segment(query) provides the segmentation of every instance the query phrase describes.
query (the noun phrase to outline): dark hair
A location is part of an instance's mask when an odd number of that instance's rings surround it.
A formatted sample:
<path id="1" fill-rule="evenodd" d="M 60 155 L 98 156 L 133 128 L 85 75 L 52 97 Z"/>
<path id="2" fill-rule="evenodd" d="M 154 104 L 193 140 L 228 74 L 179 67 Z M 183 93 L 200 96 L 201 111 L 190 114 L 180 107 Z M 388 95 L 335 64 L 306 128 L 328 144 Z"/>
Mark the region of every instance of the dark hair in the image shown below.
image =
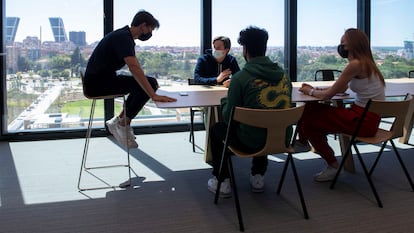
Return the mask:
<path id="1" fill-rule="evenodd" d="M 267 47 L 268 33 L 265 29 L 263 29 L 253 26 L 246 27 L 248 28 L 242 30 L 239 34 L 238 43 L 245 48 L 250 57 L 264 56 L 266 52 Z"/>
<path id="2" fill-rule="evenodd" d="M 230 49 L 231 47 L 231 42 L 229 38 L 224 36 L 218 36 L 213 39 L 213 44 L 215 41 L 219 41 L 218 40 L 223 42 L 224 44 L 224 48 L 226 49 Z"/>
<path id="3" fill-rule="evenodd" d="M 157 19 L 154 18 L 152 14 L 144 10 L 140 10 L 134 17 L 131 23 L 131 26 L 138 26 L 143 23 L 146 23 L 147 25 L 148 26 L 155 29 L 158 29 L 160 25 Z"/>

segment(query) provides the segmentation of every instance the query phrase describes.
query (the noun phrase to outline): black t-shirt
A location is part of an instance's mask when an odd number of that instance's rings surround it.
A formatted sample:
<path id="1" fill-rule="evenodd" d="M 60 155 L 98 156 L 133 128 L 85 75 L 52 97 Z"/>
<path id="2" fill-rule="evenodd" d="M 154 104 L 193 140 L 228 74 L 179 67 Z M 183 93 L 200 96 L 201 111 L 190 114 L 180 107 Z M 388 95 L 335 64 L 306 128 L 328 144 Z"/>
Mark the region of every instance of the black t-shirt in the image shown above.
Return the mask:
<path id="1" fill-rule="evenodd" d="M 130 56 L 135 56 L 135 43 L 128 26 L 124 27 L 109 33 L 102 39 L 94 50 L 90 58 L 89 59 L 86 71 L 86 76 L 92 77 L 107 76 L 114 76 L 117 70 L 121 69 L 125 64 L 124 58 Z"/>

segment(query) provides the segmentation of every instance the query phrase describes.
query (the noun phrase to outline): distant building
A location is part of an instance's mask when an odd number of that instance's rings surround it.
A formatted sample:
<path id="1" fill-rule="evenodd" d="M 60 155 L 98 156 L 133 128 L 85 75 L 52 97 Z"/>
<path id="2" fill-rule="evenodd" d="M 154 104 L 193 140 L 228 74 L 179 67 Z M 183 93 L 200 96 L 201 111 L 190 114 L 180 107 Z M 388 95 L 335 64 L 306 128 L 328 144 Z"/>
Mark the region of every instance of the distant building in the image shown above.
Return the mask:
<path id="1" fill-rule="evenodd" d="M 32 61 L 34 61 L 40 58 L 41 57 L 41 53 L 40 40 L 36 37 L 32 37 L 28 36 L 23 40 L 22 47 L 22 55 L 23 55 L 28 59 Z"/>
<path id="2" fill-rule="evenodd" d="M 50 17 L 49 19 L 51 26 L 51 27 L 55 41 L 56 42 L 61 42 L 68 41 L 65 30 L 62 18 L 58 17 Z"/>
<path id="3" fill-rule="evenodd" d="M 6 44 L 9 43 L 13 43 L 15 39 L 16 34 L 18 27 L 20 19 L 21 18 L 15 17 L 6 17 L 6 24 L 5 28 L 6 32 Z"/>
<path id="4" fill-rule="evenodd" d="M 414 45 L 414 41 L 404 41 L 404 45 L 405 57 L 406 59 L 410 60 L 414 58 L 413 51 Z"/>
<path id="5" fill-rule="evenodd" d="M 69 40 L 75 44 L 75 45 L 80 46 L 85 46 L 86 44 L 86 33 L 83 31 L 70 31 L 69 34 Z"/>

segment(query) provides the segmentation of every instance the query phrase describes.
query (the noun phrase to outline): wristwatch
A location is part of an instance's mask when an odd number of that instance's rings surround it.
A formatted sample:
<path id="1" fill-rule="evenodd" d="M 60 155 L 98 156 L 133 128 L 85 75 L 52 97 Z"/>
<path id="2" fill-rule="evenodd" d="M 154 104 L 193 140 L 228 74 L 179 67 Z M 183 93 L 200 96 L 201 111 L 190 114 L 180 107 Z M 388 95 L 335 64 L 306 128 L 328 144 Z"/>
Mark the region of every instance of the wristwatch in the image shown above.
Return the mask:
<path id="1" fill-rule="evenodd" d="M 309 92 L 308 94 L 311 96 L 313 96 L 315 89 L 313 87 Z"/>

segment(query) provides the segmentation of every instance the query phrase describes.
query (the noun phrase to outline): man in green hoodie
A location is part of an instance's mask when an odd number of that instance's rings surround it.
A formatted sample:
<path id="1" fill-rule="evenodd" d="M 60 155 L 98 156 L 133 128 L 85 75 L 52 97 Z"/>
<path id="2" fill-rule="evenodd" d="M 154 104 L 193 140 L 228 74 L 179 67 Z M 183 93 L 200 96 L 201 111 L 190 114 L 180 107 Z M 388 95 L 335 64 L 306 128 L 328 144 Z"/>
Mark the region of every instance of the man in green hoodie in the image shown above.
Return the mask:
<path id="1" fill-rule="evenodd" d="M 227 126 L 232 108 L 236 106 L 261 109 L 282 109 L 291 107 L 291 92 L 292 88 L 290 80 L 285 73 L 283 69 L 273 62 L 265 55 L 267 47 L 268 34 L 266 30 L 251 26 L 240 32 L 238 42 L 243 48 L 243 55 L 246 61 L 244 68 L 240 71 L 233 75 L 228 92 L 228 96 L 221 101 L 222 113 L 225 122 L 219 122 L 213 125 L 210 130 L 211 149 L 212 153 L 213 178 L 208 179 L 208 189 L 215 194 L 217 185 L 219 178 L 222 182 L 219 193 L 221 197 L 231 197 L 231 188 L 229 178 L 229 173 L 226 162 L 223 165 L 222 177 L 218 177 L 223 147 L 223 141 L 225 138 Z M 239 124 L 229 143 L 231 145 L 243 150 L 252 152 L 260 150 L 264 146 L 266 135 L 266 130 Z M 255 157 L 252 160 L 250 182 L 253 192 L 264 192 L 264 176 L 268 163 L 267 156 Z"/>

